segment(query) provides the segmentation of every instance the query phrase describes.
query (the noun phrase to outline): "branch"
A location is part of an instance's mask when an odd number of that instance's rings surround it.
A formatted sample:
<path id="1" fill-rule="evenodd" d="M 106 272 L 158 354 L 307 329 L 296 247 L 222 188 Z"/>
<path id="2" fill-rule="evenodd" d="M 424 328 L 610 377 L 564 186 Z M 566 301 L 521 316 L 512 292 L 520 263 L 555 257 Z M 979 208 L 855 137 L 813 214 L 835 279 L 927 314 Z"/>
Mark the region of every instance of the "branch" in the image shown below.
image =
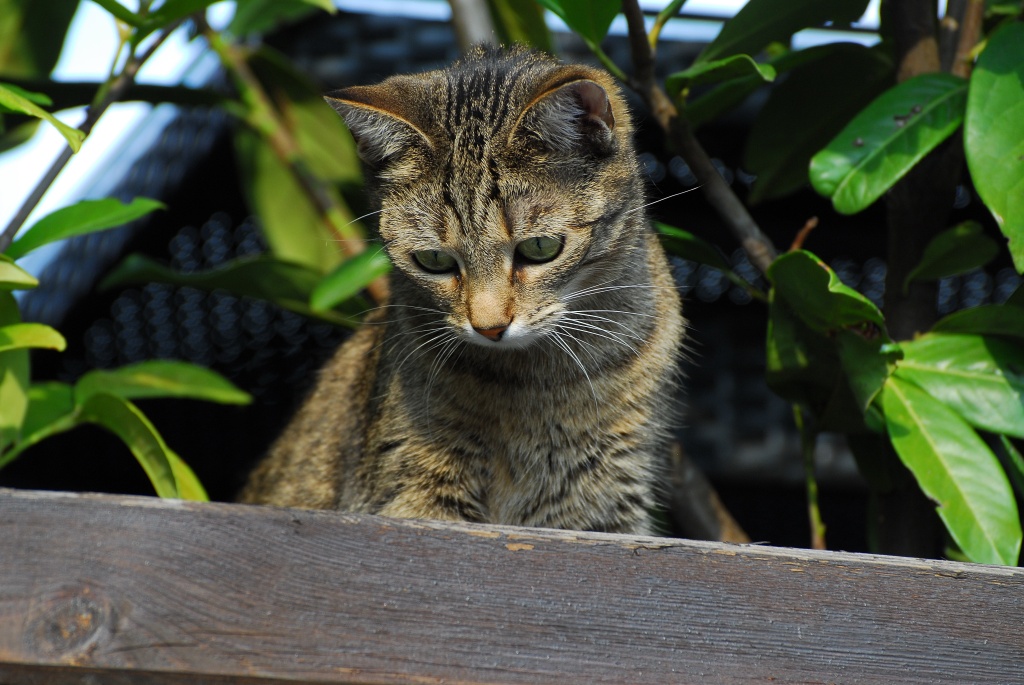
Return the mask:
<path id="1" fill-rule="evenodd" d="M 643 13 L 636 0 L 623 0 L 623 11 L 627 19 L 634 74 L 626 83 L 644 99 L 675 150 L 688 165 L 696 177 L 707 200 L 716 210 L 747 253 L 752 263 L 764 273 L 777 255 L 777 250 L 770 240 L 760 229 L 745 207 L 715 168 L 706 152 L 694 136 L 688 122 L 679 115 L 678 109 L 654 79 L 654 54 L 644 27 Z"/>

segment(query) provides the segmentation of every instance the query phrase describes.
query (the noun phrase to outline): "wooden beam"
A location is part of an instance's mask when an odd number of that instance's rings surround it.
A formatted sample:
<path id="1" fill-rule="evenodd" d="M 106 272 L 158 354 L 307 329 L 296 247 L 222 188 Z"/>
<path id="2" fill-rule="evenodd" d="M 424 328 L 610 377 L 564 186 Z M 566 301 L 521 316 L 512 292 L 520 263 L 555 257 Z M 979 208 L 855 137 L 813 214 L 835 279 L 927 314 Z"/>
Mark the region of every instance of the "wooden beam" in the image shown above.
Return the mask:
<path id="1" fill-rule="evenodd" d="M 126 497 L 0 490 L 0 683 L 125 683 L 689 683 L 1019 683 L 1024 663 L 1024 570 L 934 561 L 598 534 L 397 520 L 378 517 Z"/>

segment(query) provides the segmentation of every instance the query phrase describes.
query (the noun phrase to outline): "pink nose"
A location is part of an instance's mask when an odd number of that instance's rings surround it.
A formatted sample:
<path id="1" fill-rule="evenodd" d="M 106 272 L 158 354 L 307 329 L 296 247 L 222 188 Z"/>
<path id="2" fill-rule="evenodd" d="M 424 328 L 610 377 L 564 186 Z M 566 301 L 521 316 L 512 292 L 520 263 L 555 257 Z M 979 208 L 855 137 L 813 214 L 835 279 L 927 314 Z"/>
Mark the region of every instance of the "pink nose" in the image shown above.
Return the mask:
<path id="1" fill-rule="evenodd" d="M 491 340 L 496 342 L 500 340 L 503 334 L 508 329 L 507 325 L 506 325 L 483 329 L 474 327 L 475 331 Z"/>

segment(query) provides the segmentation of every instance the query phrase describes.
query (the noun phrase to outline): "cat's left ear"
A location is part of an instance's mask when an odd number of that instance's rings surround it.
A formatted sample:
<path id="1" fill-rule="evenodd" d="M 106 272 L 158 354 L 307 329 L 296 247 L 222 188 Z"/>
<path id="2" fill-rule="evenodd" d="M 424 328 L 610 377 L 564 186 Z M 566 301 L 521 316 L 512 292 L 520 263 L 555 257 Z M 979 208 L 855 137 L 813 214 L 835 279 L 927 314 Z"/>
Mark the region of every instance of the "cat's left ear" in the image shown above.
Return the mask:
<path id="1" fill-rule="evenodd" d="M 530 103 L 521 116 L 514 135 L 532 135 L 551 150 L 562 152 L 580 151 L 585 148 L 604 154 L 611 152 L 614 144 L 614 132 L 616 124 L 611 102 L 606 89 L 593 80 L 584 78 L 558 83 L 545 90 Z"/>

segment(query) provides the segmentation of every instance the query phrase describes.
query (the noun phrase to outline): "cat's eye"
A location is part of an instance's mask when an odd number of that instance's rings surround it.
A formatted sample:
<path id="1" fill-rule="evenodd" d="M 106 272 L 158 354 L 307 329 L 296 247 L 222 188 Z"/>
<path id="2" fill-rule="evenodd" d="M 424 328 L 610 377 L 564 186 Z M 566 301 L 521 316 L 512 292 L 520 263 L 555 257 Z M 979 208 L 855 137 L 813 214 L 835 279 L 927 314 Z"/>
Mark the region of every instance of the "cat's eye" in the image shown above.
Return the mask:
<path id="1" fill-rule="evenodd" d="M 449 253 L 438 250 L 428 250 L 416 251 L 412 253 L 413 260 L 424 270 L 431 273 L 447 273 L 455 270 L 457 266 L 455 258 Z"/>
<path id="2" fill-rule="evenodd" d="M 517 244 L 516 249 L 517 255 L 527 261 L 533 263 L 543 263 L 553 260 L 561 252 L 563 245 L 563 239 L 547 236 L 536 236 L 523 241 Z"/>

